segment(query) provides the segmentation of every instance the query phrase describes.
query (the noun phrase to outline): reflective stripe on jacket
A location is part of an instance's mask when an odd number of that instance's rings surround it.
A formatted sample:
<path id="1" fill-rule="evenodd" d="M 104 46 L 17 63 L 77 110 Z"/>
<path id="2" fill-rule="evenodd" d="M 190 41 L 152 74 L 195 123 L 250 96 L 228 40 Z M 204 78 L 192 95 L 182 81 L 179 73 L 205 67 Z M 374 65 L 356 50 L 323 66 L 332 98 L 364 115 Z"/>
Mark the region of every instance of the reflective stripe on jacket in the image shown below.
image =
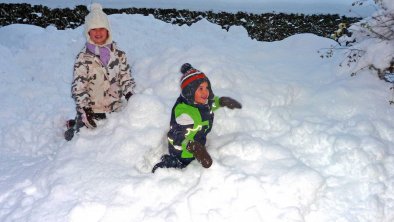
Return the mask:
<path id="1" fill-rule="evenodd" d="M 170 129 L 168 133 L 168 139 L 170 144 L 176 149 L 182 151 L 181 156 L 183 158 L 192 158 L 193 154 L 189 152 L 186 148 L 187 144 L 191 141 L 196 141 L 204 145 L 206 144 L 206 138 L 207 134 L 211 131 L 213 123 L 214 117 L 214 111 L 219 108 L 219 104 L 218 97 L 216 97 L 205 105 L 192 105 L 188 103 L 186 99 L 181 96 L 179 96 L 172 110 L 170 126 Z"/>

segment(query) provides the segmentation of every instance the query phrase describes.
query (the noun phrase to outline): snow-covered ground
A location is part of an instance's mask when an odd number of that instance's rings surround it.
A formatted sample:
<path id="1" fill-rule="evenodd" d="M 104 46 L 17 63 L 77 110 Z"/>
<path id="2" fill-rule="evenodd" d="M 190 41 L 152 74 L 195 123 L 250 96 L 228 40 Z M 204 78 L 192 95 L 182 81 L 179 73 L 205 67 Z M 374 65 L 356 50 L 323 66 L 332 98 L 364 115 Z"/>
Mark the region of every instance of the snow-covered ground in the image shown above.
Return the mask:
<path id="1" fill-rule="evenodd" d="M 296 35 L 277 42 L 260 42 L 250 39 L 243 27 L 231 27 L 229 33 L 204 19 L 191 26 L 177 26 L 139 15 L 110 15 L 114 38 L 129 57 L 137 85 L 136 93 L 121 112 L 112 114 L 94 130 L 85 129 L 69 143 L 63 139 L 64 121 L 75 116 L 74 103 L 70 96 L 73 63 L 76 55 L 84 44 L 83 28 L 63 30 L 16 24 L 0 28 L 0 93 L 0 222 L 41 222 L 201 221 L 338 222 L 394 222 L 394 122 L 393 107 L 387 103 L 394 98 L 389 89 L 390 85 L 366 70 L 352 77 L 337 65 L 344 59 L 338 52 L 330 59 L 321 59 L 317 51 L 336 43 L 332 40 L 309 34 Z M 219 109 L 216 114 L 213 129 L 208 138 L 208 148 L 214 162 L 211 168 L 205 170 L 195 161 L 184 170 L 160 169 L 154 174 L 150 173 L 151 167 L 166 150 L 165 136 L 169 126 L 170 111 L 179 93 L 180 66 L 188 61 L 209 76 L 215 95 L 232 97 L 244 104 L 241 110 Z"/>

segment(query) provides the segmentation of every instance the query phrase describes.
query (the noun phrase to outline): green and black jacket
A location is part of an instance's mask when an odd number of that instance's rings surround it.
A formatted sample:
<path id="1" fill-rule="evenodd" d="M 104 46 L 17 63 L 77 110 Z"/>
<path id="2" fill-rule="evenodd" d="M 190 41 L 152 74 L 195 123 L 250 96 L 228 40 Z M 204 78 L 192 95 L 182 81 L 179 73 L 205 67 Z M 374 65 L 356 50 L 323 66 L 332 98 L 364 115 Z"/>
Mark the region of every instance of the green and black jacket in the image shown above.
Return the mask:
<path id="1" fill-rule="evenodd" d="M 193 154 L 187 151 L 186 147 L 189 141 L 196 141 L 204 145 L 206 144 L 206 138 L 207 134 L 211 131 L 213 123 L 214 117 L 214 111 L 219 108 L 219 98 L 215 96 L 212 100 L 209 100 L 208 104 L 203 105 L 191 104 L 181 95 L 178 98 L 172 110 L 170 125 L 170 129 L 168 135 L 170 153 L 174 152 L 179 153 L 181 158 L 193 158 Z"/>

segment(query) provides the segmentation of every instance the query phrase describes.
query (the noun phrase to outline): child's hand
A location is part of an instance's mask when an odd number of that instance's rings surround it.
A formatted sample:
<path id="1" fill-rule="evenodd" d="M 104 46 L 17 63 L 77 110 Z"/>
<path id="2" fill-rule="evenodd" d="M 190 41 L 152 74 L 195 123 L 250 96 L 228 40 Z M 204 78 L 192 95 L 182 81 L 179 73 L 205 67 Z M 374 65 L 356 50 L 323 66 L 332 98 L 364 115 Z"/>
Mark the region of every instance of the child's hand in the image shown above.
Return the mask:
<path id="1" fill-rule="evenodd" d="M 87 127 L 90 128 L 96 128 L 97 126 L 94 120 L 93 121 L 93 116 L 94 114 L 91 108 L 83 108 L 84 113 L 82 113 L 82 120 Z"/>
<path id="2" fill-rule="evenodd" d="M 130 92 L 128 92 L 125 96 L 125 98 L 128 102 L 129 99 L 133 94 Z"/>
<path id="3" fill-rule="evenodd" d="M 241 109 L 242 107 L 242 105 L 237 101 L 236 100 L 229 97 L 220 97 L 219 99 L 219 103 L 221 107 L 228 107 L 230 109 L 235 109 L 233 108 Z"/>
<path id="4" fill-rule="evenodd" d="M 212 159 L 208 152 L 207 151 L 205 146 L 196 141 L 190 141 L 187 146 L 186 149 L 194 155 L 194 156 L 201 165 L 205 168 L 209 168 L 212 164 Z"/>

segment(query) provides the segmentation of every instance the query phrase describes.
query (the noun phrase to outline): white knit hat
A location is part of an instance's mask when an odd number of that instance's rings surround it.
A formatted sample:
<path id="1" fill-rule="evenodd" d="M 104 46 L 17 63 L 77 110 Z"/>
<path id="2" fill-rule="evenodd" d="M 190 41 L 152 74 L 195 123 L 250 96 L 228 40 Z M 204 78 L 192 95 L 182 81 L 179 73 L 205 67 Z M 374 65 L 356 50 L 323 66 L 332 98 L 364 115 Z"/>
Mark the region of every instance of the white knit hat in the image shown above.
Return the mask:
<path id="1" fill-rule="evenodd" d="M 102 7 L 99 3 L 93 3 L 90 8 L 90 12 L 85 18 L 85 34 L 88 42 L 94 44 L 90 38 L 89 33 L 90 29 L 100 28 L 104 28 L 108 30 L 108 38 L 105 44 L 113 43 L 112 42 L 112 38 L 110 26 L 109 21 L 107 15 L 103 12 Z"/>

